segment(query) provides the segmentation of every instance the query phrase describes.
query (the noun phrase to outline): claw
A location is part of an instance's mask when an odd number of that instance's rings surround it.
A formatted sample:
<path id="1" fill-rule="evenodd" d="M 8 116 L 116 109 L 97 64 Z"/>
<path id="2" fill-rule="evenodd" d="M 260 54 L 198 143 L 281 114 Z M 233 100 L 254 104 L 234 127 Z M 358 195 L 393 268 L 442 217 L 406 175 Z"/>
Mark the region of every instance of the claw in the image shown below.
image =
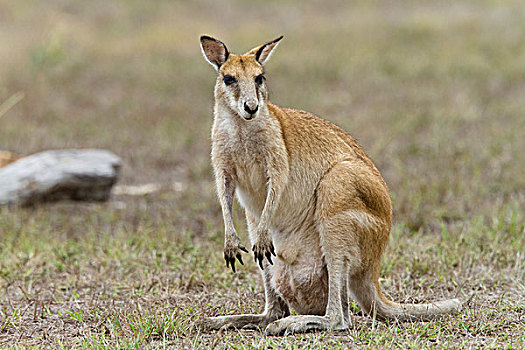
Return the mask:
<path id="1" fill-rule="evenodd" d="M 262 271 L 263 269 L 264 271 L 263 263 L 263 259 L 265 259 L 261 256 L 259 256 L 259 265 Z"/>
<path id="2" fill-rule="evenodd" d="M 268 260 L 268 261 L 272 266 L 273 264 L 271 257 L 271 253 L 270 252 L 266 252 L 265 255 Z"/>
<path id="3" fill-rule="evenodd" d="M 239 249 L 246 253 L 248 253 L 248 250 L 243 246 L 239 246 Z"/>
<path id="4" fill-rule="evenodd" d="M 273 243 L 270 248 L 270 251 L 273 256 L 276 256 L 276 252 L 275 254 Z"/>
<path id="5" fill-rule="evenodd" d="M 244 265 L 242 258 L 240 253 L 239 252 L 236 256 L 239 261 L 241 264 L 242 265 Z"/>

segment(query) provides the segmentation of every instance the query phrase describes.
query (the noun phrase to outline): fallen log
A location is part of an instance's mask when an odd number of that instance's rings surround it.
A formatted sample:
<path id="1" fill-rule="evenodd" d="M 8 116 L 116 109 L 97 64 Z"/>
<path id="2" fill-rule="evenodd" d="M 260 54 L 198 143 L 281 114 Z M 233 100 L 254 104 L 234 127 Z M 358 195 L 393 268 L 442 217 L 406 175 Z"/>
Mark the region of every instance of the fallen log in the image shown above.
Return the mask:
<path id="1" fill-rule="evenodd" d="M 40 202 L 66 199 L 96 201 L 103 201 L 109 198 L 112 186 L 117 182 L 121 163 L 120 158 L 109 151 L 92 149 L 82 150 L 51 150 L 29 155 L 15 161 L 0 169 L 0 204 L 11 204 L 30 205 Z"/>

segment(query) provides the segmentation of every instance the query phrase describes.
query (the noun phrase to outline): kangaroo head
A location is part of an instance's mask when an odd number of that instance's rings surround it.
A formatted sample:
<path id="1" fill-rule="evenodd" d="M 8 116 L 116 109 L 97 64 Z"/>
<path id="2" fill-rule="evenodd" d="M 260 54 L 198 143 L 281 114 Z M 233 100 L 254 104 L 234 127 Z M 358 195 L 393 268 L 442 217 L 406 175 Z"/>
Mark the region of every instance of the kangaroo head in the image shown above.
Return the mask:
<path id="1" fill-rule="evenodd" d="M 266 106 L 268 93 L 266 87 L 264 73 L 264 65 L 268 60 L 276 46 L 283 36 L 255 48 L 242 55 L 231 54 L 223 42 L 208 36 L 201 36 L 201 49 L 206 60 L 214 67 L 218 74 L 215 89 L 215 95 L 216 101 L 223 103 L 235 114 L 247 120 L 250 120 L 256 117 L 261 108 Z"/>

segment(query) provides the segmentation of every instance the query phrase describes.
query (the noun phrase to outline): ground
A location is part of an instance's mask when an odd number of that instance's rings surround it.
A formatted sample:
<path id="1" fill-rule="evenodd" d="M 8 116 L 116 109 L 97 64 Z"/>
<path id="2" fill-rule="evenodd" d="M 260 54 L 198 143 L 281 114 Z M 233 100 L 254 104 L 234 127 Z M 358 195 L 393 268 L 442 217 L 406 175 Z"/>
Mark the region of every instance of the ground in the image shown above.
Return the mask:
<path id="1" fill-rule="evenodd" d="M 0 207 L 0 347 L 13 348 L 208 348 L 385 348 L 525 348 L 525 247 L 525 1 L 359 1 L 350 3 L 341 1 L 189 1 L 1 1 L 0 6 L 0 149 L 26 154 L 52 148 L 107 148 L 123 158 L 121 185 L 157 184 L 161 190 L 145 195 L 116 194 L 106 203 L 63 202 L 26 208 Z M 204 33 L 224 40 L 233 52 L 241 53 L 282 34 L 286 36 L 267 65 L 267 79 L 273 103 L 312 111 L 340 125 L 357 138 L 380 169 L 390 187 L 394 209 L 394 225 L 382 265 L 380 282 L 387 296 L 399 302 L 421 302 L 456 297 L 468 300 L 462 312 L 427 322 L 383 322 L 361 314 L 353 304 L 353 324 L 348 331 L 265 338 L 257 331 L 202 332 L 195 324 L 205 316 L 261 311 L 264 300 L 262 284 L 252 259 L 234 275 L 222 260 L 223 223 L 215 193 L 209 158 L 214 72 L 201 56 L 198 37 Z M 235 206 L 236 226 L 247 243 L 242 211 Z"/>

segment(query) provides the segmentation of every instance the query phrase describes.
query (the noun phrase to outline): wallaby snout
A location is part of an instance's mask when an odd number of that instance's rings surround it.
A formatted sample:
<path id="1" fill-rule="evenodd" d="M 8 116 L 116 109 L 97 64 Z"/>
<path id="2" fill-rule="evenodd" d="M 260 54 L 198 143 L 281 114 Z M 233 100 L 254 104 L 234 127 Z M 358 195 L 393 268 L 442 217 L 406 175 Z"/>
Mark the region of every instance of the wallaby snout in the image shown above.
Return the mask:
<path id="1" fill-rule="evenodd" d="M 244 103 L 244 109 L 249 115 L 253 117 L 254 115 L 258 110 L 258 103 L 255 101 L 249 101 Z"/>

